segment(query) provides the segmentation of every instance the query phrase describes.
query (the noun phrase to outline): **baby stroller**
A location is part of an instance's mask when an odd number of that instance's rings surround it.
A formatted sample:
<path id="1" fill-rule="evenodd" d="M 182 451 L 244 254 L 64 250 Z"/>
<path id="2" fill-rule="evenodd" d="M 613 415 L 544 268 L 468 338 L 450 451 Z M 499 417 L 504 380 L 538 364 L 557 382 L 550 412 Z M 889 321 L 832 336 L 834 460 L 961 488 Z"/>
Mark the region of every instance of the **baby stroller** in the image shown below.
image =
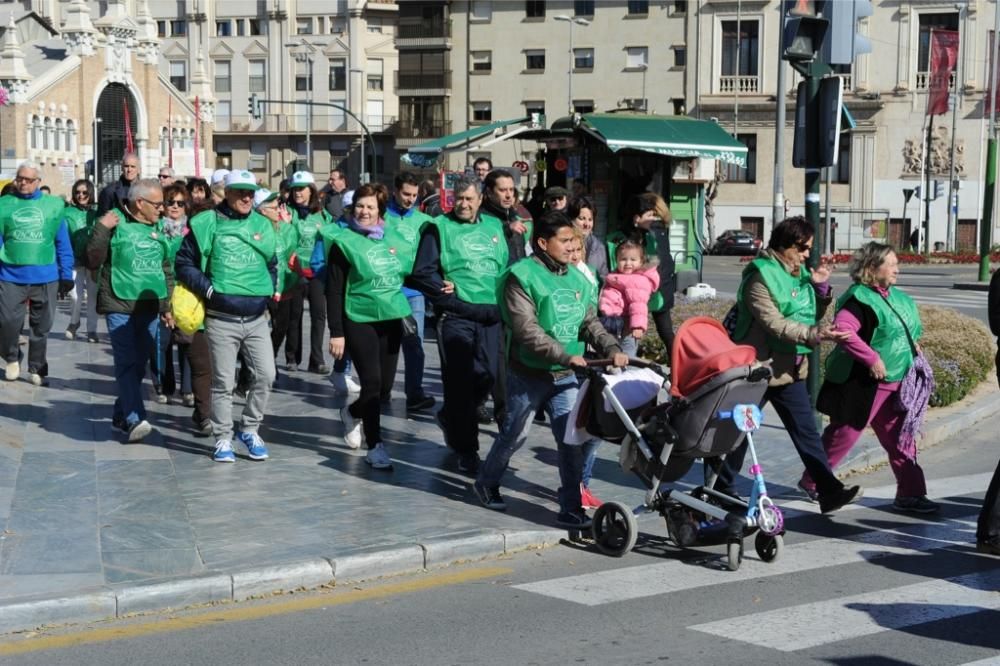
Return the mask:
<path id="1" fill-rule="evenodd" d="M 783 516 L 768 496 L 751 437 L 760 424 L 759 404 L 766 389 L 771 370 L 756 364 L 754 348 L 732 343 L 720 322 L 708 317 L 695 317 L 684 322 L 677 332 L 672 351 L 671 385 L 666 371 L 654 364 L 632 358 L 629 365 L 657 373 L 646 402 L 630 409 L 626 406 L 637 402 L 635 391 L 620 391 L 621 377 L 632 375 L 635 370 L 617 376 L 605 374 L 606 361 L 593 363 L 584 371 L 589 381 L 575 424 L 591 435 L 620 445 L 619 462 L 624 470 L 634 472 L 648 489 L 643 504 L 633 510 L 618 502 L 605 502 L 593 516 L 593 539 L 603 553 L 619 557 L 630 551 L 637 541 L 637 514 L 654 511 L 665 519 L 669 537 L 678 547 L 727 542 L 728 568 L 736 571 L 742 562 L 744 537 L 756 533 L 755 548 L 762 561 L 775 561 L 782 551 Z M 712 489 L 717 474 L 707 465 L 705 484 L 687 493 L 663 486 L 686 475 L 696 459 L 721 458 L 741 444 L 745 436 L 749 440 L 754 488 L 748 502 Z M 659 401 L 663 388 L 669 388 L 669 398 Z M 625 406 L 619 398 L 629 392 Z"/>

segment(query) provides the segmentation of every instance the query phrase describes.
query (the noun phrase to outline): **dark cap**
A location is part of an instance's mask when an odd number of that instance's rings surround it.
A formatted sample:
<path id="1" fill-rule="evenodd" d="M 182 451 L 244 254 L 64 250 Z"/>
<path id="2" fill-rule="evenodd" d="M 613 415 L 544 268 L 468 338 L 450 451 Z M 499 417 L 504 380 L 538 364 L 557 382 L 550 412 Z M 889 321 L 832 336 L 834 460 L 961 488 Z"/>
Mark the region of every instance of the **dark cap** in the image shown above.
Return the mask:
<path id="1" fill-rule="evenodd" d="M 559 186 L 554 186 L 546 189 L 544 193 L 544 198 L 549 199 L 561 197 L 569 197 L 569 193 L 567 189 Z"/>

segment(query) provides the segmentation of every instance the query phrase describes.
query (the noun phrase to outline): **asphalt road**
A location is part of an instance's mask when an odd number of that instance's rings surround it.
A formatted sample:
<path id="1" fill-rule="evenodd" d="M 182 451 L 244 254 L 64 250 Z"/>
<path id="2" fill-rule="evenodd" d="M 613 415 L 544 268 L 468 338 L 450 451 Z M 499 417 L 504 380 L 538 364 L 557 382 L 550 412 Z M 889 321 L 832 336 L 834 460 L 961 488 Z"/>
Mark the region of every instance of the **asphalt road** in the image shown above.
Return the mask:
<path id="1" fill-rule="evenodd" d="M 639 523 L 643 533 L 637 550 L 620 559 L 608 558 L 579 543 L 395 579 L 267 600 L 0 638 L 0 663 L 10 666 L 205 664 L 527 664 L 602 663 L 921 665 L 946 666 L 996 664 L 1000 643 L 1000 558 L 977 554 L 971 546 L 980 501 L 998 454 L 995 434 L 982 427 L 921 454 L 930 483 L 930 495 L 943 503 L 941 515 L 931 520 L 901 515 L 888 510 L 894 490 L 891 474 L 884 469 L 858 478 L 868 491 L 862 504 L 823 518 L 804 502 L 781 502 L 789 516 L 784 552 L 777 561 L 765 565 L 751 550 L 737 573 L 724 570 L 721 546 L 680 551 L 663 541 L 661 522 L 650 516 Z"/>
<path id="2" fill-rule="evenodd" d="M 975 282 L 978 275 L 978 266 L 964 265 L 902 265 L 897 285 L 908 293 L 920 304 L 944 306 L 953 308 L 967 315 L 986 322 L 987 293 L 983 291 L 956 290 L 952 286 L 957 282 Z M 721 296 L 735 297 L 744 265 L 738 257 L 706 256 L 702 280 L 716 288 Z M 845 266 L 837 266 L 832 279 L 834 287 L 838 293 L 850 285 L 850 279 Z"/>

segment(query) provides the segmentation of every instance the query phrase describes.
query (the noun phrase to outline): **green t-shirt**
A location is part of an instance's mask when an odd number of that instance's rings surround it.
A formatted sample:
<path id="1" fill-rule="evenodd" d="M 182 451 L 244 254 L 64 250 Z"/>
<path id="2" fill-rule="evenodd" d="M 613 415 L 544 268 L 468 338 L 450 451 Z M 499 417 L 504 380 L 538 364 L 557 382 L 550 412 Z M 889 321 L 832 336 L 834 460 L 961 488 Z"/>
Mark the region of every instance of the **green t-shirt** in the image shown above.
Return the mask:
<path id="1" fill-rule="evenodd" d="M 358 323 L 384 321 L 403 318 L 411 314 L 409 303 L 401 290 L 404 278 L 412 269 L 415 247 L 392 229 L 387 228 L 383 239 L 375 240 L 352 231 L 344 230 L 333 238 L 350 265 L 346 278 L 345 311 L 350 320 Z"/>
<path id="2" fill-rule="evenodd" d="M 272 296 L 275 289 L 267 264 L 276 257 L 277 237 L 271 222 L 258 213 L 252 211 L 246 219 L 229 219 L 212 210 L 201 213 L 190 222 L 191 231 L 195 235 L 202 258 L 202 269 L 210 279 L 215 290 L 222 294 L 241 296 Z"/>
<path id="3" fill-rule="evenodd" d="M 67 206 L 64 210 L 64 216 L 74 253 L 77 262 L 83 262 L 86 246 L 97 217 L 95 208 L 89 208 L 84 210 L 74 206 Z"/>
<path id="4" fill-rule="evenodd" d="M 281 222 L 278 228 L 277 239 L 278 247 L 277 252 L 278 264 L 277 269 L 278 293 L 285 294 L 299 284 L 299 274 L 289 266 L 292 256 L 296 254 L 299 241 L 297 226 L 289 222 Z M 298 259 L 302 261 L 301 254 Z"/>
<path id="5" fill-rule="evenodd" d="M 476 223 L 458 222 L 448 215 L 441 215 L 429 222 L 437 228 L 440 247 L 440 264 L 443 277 L 454 284 L 456 296 L 463 301 L 475 304 L 496 305 L 496 288 L 498 280 L 508 261 L 508 250 L 501 221 L 491 216 L 480 214 Z"/>
<path id="6" fill-rule="evenodd" d="M 119 219 L 119 223 L 112 232 L 109 245 L 111 264 L 110 283 L 112 291 L 118 299 L 132 301 L 165 299 L 168 294 L 164 263 L 169 261 L 169 241 L 163 233 L 161 221 L 151 225 L 134 220 L 117 209 L 112 209 Z"/>
<path id="7" fill-rule="evenodd" d="M 298 213 L 293 207 L 291 211 L 292 221 L 297 230 L 299 238 L 296 253 L 300 259 L 308 263 L 320 233 L 326 227 L 330 225 L 333 221 L 329 214 L 324 210 L 316 213 L 312 213 L 303 218 Z"/>
<path id="8" fill-rule="evenodd" d="M 0 197 L 0 233 L 3 239 L 3 244 L 0 248 L 0 261 L 6 264 L 26 266 L 33 265 L 51 265 L 56 261 L 55 238 L 64 219 L 65 204 L 59 197 L 44 195 L 37 199 L 22 199 L 12 195 Z"/>

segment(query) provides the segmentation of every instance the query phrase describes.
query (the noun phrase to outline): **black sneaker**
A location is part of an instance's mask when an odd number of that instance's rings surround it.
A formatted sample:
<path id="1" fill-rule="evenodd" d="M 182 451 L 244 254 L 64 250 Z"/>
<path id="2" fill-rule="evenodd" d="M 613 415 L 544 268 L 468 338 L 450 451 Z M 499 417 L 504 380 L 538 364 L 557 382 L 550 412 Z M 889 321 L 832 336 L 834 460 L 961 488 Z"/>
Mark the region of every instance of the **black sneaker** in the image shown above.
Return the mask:
<path id="1" fill-rule="evenodd" d="M 493 417 L 486 405 L 484 404 L 478 406 L 477 411 L 477 419 L 479 424 L 486 425 L 492 423 Z"/>
<path id="2" fill-rule="evenodd" d="M 892 506 L 895 511 L 910 513 L 927 514 L 938 512 L 940 508 L 940 505 L 930 500 L 925 496 L 913 496 L 911 497 L 897 497 Z"/>
<path id="3" fill-rule="evenodd" d="M 198 418 L 192 415 L 192 422 L 194 426 L 195 435 L 201 437 L 210 436 L 212 431 L 210 419 L 205 418 Z"/>
<path id="4" fill-rule="evenodd" d="M 534 423 L 543 424 L 546 422 L 546 415 L 544 410 L 539 409 L 535 414 L 533 419 Z"/>
<path id="5" fill-rule="evenodd" d="M 457 468 L 458 467 L 459 472 L 470 475 L 474 475 L 477 474 L 480 466 L 480 459 L 477 453 L 460 455 Z"/>
<path id="6" fill-rule="evenodd" d="M 507 511 L 507 506 L 499 491 L 499 487 L 486 488 L 477 480 L 473 485 L 474 492 L 482 505 L 486 508 L 497 511 Z"/>
<path id="7" fill-rule="evenodd" d="M 977 541 L 976 550 L 981 553 L 1000 556 L 1000 538 L 994 538 L 984 541 Z"/>
<path id="8" fill-rule="evenodd" d="M 423 395 L 425 396 L 412 401 L 407 399 L 406 406 L 406 411 L 422 411 L 430 409 L 437 403 L 433 396 Z"/>
<path id="9" fill-rule="evenodd" d="M 591 528 L 592 524 L 592 520 L 582 511 L 578 512 L 560 512 L 557 516 L 556 523 L 561 527 L 578 530 L 586 530 Z"/>
<path id="10" fill-rule="evenodd" d="M 129 430 L 129 426 L 125 419 L 115 417 L 117 418 L 113 418 L 111 426 L 112 431 L 121 434 L 127 434 Z"/>
<path id="11" fill-rule="evenodd" d="M 829 496 L 820 495 L 819 499 L 820 509 L 823 514 L 831 513 L 841 508 L 862 498 L 863 494 L 863 490 L 859 485 L 849 487 L 845 487 Z"/>

